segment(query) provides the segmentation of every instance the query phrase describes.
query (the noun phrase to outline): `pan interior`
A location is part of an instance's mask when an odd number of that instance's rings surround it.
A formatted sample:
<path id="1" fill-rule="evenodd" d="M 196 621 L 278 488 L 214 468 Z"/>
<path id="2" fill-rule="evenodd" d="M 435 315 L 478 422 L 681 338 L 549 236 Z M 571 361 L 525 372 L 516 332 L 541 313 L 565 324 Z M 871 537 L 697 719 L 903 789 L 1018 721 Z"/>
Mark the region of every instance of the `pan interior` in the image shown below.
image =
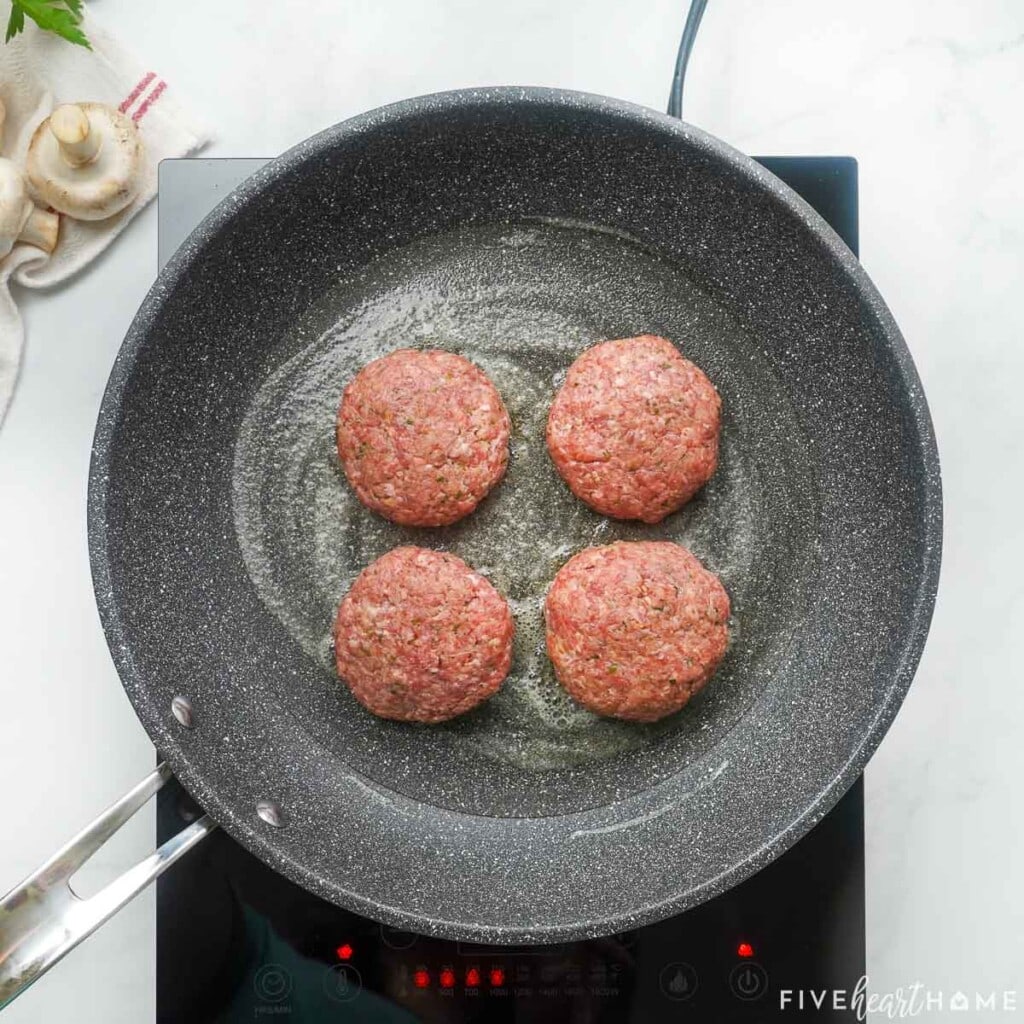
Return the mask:
<path id="1" fill-rule="evenodd" d="M 236 533 L 250 577 L 262 601 L 305 653 L 309 670 L 274 682 L 279 703 L 332 755 L 378 783 L 424 802 L 483 814 L 537 816 L 606 804 L 676 774 L 715 748 L 767 686 L 790 651 L 815 588 L 816 558 L 806 543 L 819 508 L 810 459 L 791 398 L 758 343 L 674 265 L 619 232 L 568 222 L 522 220 L 463 227 L 398 247 L 337 282 L 300 320 L 280 362 L 250 403 L 236 444 L 232 487 Z M 578 706 L 559 688 L 543 649 L 542 602 L 553 575 L 574 552 L 616 540 L 667 539 L 686 545 L 723 580 L 733 603 L 730 653 L 709 686 L 681 712 L 651 726 L 601 719 Z M 665 335 L 710 375 L 724 399 L 720 468 L 706 489 L 681 511 L 656 525 L 612 521 L 589 510 L 562 484 L 546 452 L 544 430 L 549 403 L 574 357 L 599 340 L 650 332 Z M 453 551 L 491 579 L 513 608 L 517 628 L 513 667 L 501 691 L 482 708 L 449 724 L 427 727 L 378 720 L 356 702 L 334 674 L 330 630 L 338 602 L 365 565 L 402 543 Z M 348 486 L 335 454 L 334 419 L 342 387 L 367 361 L 400 347 L 438 347 L 462 354 L 482 367 L 500 390 L 513 420 L 508 475 L 473 515 L 446 529 L 417 529 L 394 525 L 362 507 Z"/>

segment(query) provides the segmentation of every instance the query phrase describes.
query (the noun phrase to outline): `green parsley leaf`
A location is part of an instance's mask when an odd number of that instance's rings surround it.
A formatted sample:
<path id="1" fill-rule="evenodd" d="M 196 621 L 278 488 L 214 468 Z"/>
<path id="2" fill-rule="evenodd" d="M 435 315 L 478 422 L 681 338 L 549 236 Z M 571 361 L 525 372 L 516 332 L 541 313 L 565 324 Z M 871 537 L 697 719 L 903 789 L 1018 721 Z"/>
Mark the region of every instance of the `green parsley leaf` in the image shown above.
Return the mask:
<path id="1" fill-rule="evenodd" d="M 20 7 L 12 4 L 12 7 L 6 31 L 5 42 L 8 42 L 14 36 L 23 30 L 24 26 L 24 13 Z"/>
<path id="2" fill-rule="evenodd" d="M 91 49 L 91 45 L 79 26 L 82 15 L 82 0 L 12 0 L 12 8 L 7 27 L 5 42 L 23 30 L 26 16 L 32 20 L 43 30 L 52 32 L 72 43 Z"/>

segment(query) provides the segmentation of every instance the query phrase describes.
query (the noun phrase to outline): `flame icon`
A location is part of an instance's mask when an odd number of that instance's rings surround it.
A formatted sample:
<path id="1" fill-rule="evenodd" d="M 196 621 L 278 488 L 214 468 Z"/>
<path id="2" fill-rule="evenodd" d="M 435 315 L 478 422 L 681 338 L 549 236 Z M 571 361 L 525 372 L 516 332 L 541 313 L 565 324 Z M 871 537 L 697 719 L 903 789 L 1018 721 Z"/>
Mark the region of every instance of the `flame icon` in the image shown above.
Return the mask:
<path id="1" fill-rule="evenodd" d="M 681 996 L 687 994 L 690 986 L 688 980 L 685 974 L 681 968 L 677 968 L 676 972 L 669 981 L 668 986 L 673 995 Z"/>
<path id="2" fill-rule="evenodd" d="M 696 991 L 698 986 L 698 977 L 692 966 L 683 962 L 675 962 L 664 965 L 659 976 L 659 984 L 663 995 L 670 1000 L 683 1001 L 690 999 Z"/>

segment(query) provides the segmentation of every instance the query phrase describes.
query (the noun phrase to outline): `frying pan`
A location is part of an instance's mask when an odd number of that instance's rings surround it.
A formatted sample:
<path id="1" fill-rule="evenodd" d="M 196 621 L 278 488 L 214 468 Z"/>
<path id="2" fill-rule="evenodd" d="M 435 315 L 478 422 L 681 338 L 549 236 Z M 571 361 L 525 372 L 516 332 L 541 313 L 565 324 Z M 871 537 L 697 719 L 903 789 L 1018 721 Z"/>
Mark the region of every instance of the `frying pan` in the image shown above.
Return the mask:
<path id="1" fill-rule="evenodd" d="M 816 824 L 861 772 L 904 698 L 925 640 L 940 566 L 941 499 L 937 451 L 921 386 L 898 328 L 858 262 L 823 220 L 773 175 L 707 133 L 650 110 L 597 96 L 543 89 L 496 88 L 431 95 L 373 111 L 320 133 L 267 166 L 221 203 L 166 266 L 138 313 L 115 363 L 98 420 L 89 491 L 89 538 L 98 609 L 125 690 L 167 765 L 5 902 L 7 997 L 147 881 L 213 826 L 204 818 L 136 871 L 59 941 L 40 943 L 38 922 L 70 869 L 173 771 L 213 820 L 267 864 L 322 897 L 395 926 L 446 937 L 497 943 L 547 943 L 615 932 L 674 914 L 722 892 L 776 857 Z M 557 567 L 584 545 L 653 536 L 684 542 L 724 580 L 734 607 L 729 654 L 712 683 L 679 714 L 649 727 L 599 720 L 562 695 L 541 652 L 540 602 Z M 649 332 L 669 336 L 715 380 L 725 403 L 720 470 L 698 498 L 659 526 L 611 522 L 584 508 L 560 483 L 544 452 L 543 428 L 548 402 L 572 358 L 597 340 Z M 363 565 L 400 542 L 454 550 L 490 576 L 517 612 L 515 666 L 501 693 L 477 712 L 438 728 L 379 721 L 359 707 L 332 673 L 329 629 L 336 603 Z M 354 501 L 333 455 L 333 415 L 342 385 L 368 359 L 402 345 L 444 346 L 478 361 L 502 390 L 515 424 L 508 478 L 471 518 L 444 530 L 408 530 L 378 519 Z M 26 904 L 32 912 L 36 947 L 24 941 Z"/>

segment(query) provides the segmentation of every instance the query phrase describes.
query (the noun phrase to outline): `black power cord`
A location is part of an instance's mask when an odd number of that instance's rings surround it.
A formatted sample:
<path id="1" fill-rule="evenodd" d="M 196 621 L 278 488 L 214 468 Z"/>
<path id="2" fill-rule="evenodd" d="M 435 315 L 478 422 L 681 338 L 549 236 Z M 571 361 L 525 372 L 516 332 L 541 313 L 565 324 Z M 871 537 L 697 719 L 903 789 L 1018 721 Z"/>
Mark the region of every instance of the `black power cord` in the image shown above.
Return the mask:
<path id="1" fill-rule="evenodd" d="M 683 85 L 690 55 L 707 2 L 707 0 L 691 0 L 677 55 L 667 110 L 668 115 L 682 118 Z"/>

